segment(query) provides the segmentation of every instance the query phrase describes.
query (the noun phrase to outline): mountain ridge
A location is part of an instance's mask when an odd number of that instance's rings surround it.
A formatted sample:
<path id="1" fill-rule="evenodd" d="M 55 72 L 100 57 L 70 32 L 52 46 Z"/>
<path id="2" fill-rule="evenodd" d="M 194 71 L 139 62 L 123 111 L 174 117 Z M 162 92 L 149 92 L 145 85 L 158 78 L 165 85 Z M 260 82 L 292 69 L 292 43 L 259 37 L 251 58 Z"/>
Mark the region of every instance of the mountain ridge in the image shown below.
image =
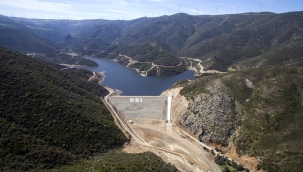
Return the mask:
<path id="1" fill-rule="evenodd" d="M 119 53 L 116 56 L 111 55 L 106 58 L 120 60 L 119 54 L 127 55 L 132 58 L 129 54 L 135 54 L 138 47 L 144 51 L 150 51 L 145 45 L 156 43 L 157 45 L 161 46 L 164 52 L 168 52 L 168 56 L 161 56 L 161 54 L 154 54 L 154 59 L 163 59 L 163 63 L 171 56 L 177 59 L 181 57 L 193 58 L 197 58 L 201 60 L 205 70 L 213 70 L 226 71 L 230 68 L 237 69 L 249 68 L 261 62 L 266 65 L 265 61 L 277 61 L 277 63 L 285 65 L 284 59 L 273 55 L 278 50 L 296 43 L 296 46 L 287 50 L 290 54 L 302 48 L 303 22 L 303 12 L 293 12 L 278 14 L 265 12 L 261 13 L 230 14 L 213 16 L 207 15 L 194 16 L 181 13 L 168 16 L 164 16 L 152 18 L 143 17 L 135 20 L 126 21 L 120 20 L 115 21 L 101 20 L 82 20 L 78 21 L 60 20 L 34 20 L 26 19 L 6 18 L 6 20 L 14 21 L 28 26 L 49 29 L 58 34 L 70 35 L 74 42 L 66 42 L 63 38 L 59 41 L 61 48 L 65 48 L 69 47 L 76 52 L 85 55 L 93 55 L 97 57 L 106 57 L 102 52 L 109 52 L 115 49 L 121 49 L 125 46 L 131 47 L 128 54 L 123 53 Z M 285 58 L 293 63 L 298 62 L 302 59 L 297 52 L 295 56 Z M 247 65 L 246 61 L 250 59 L 254 59 L 254 65 Z M 90 43 L 95 48 L 86 48 L 89 41 Z M 10 21 L 4 22 L 1 20 L 2 27 Z"/>

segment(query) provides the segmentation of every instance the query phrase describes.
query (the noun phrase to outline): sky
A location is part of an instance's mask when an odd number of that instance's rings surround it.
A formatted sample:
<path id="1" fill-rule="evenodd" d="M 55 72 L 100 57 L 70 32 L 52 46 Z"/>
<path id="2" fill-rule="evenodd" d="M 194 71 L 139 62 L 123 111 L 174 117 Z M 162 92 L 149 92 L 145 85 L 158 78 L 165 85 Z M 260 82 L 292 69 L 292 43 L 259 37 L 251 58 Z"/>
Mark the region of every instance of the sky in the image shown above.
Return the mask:
<path id="1" fill-rule="evenodd" d="M 44 19 L 68 19 L 72 20 L 95 19 L 120 20 L 130 20 L 143 17 L 157 17 L 165 15 L 172 15 L 180 12 L 189 14 L 190 15 L 214 15 L 231 14 L 251 12 L 268 12 L 281 13 L 293 11 L 303 11 L 303 0 L 0 0 L 0 14 L 11 17 L 33 18 Z"/>

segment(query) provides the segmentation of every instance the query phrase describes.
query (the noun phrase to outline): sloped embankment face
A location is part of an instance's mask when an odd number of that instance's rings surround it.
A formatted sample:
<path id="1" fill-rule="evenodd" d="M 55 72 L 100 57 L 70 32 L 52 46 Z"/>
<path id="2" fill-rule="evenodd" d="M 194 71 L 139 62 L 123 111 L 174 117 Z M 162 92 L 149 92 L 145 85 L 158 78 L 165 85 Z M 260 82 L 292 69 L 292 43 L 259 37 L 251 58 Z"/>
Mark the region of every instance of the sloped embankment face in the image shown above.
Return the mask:
<path id="1" fill-rule="evenodd" d="M 113 96 L 108 98 L 110 103 L 111 103 L 122 116 L 125 119 L 144 118 L 148 118 L 161 119 L 165 120 L 166 118 L 167 97 L 153 96 L 122 96 Z"/>
<path id="2" fill-rule="evenodd" d="M 302 122 L 303 116 L 302 109 L 302 92 L 303 85 L 302 76 L 303 72 L 302 68 L 275 67 L 263 68 L 240 72 L 236 72 L 213 76 L 204 77 L 193 81 L 181 82 L 176 86 L 183 86 L 179 93 L 185 97 L 188 102 L 186 110 L 180 111 L 180 114 L 176 114 L 178 120 L 182 125 L 190 130 L 193 134 L 197 134 L 202 142 L 222 144 L 227 146 L 230 143 L 234 143 L 237 151 L 240 155 L 246 154 L 252 156 L 259 157 L 260 161 L 258 167 L 270 171 L 274 171 L 294 169 L 303 169 L 300 163 L 303 158 L 302 146 L 303 132 Z"/>

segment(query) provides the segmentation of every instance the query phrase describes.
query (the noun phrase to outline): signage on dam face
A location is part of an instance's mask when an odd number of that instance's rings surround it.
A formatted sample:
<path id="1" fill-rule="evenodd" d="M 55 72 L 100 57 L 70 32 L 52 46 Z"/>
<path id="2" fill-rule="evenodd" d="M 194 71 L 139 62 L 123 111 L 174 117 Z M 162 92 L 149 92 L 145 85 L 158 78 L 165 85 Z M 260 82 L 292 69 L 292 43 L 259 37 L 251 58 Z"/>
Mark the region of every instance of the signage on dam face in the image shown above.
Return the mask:
<path id="1" fill-rule="evenodd" d="M 111 96 L 113 97 L 108 97 L 109 101 L 117 110 L 120 114 L 122 118 L 128 119 L 141 118 L 145 118 L 162 119 L 166 120 L 166 103 L 167 97 L 163 96 Z"/>
<path id="2" fill-rule="evenodd" d="M 139 103 L 137 102 L 142 102 L 142 98 L 130 98 L 130 102 L 133 103 L 134 102 Z"/>

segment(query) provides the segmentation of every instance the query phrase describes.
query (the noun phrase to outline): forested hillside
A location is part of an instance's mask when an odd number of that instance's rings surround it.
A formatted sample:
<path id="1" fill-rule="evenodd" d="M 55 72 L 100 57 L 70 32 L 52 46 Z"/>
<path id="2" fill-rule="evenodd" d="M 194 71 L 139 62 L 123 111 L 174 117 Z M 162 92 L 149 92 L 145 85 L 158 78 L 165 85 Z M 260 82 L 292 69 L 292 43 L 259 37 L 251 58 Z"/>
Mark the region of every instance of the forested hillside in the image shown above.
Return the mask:
<path id="1" fill-rule="evenodd" d="M 116 127 L 110 114 L 106 108 L 100 102 L 99 96 L 106 94 L 107 90 L 94 83 L 86 82 L 86 79 L 71 75 L 61 71 L 25 56 L 3 49 L 1 49 L 1 118 L 1 170 L 7 169 L 26 170 L 33 168 L 52 168 L 58 165 L 67 163 L 72 160 L 91 156 L 95 152 L 103 152 L 113 148 L 119 147 L 127 140 L 122 132 Z"/>
<path id="2" fill-rule="evenodd" d="M 39 26 L 39 24 L 34 21 L 36 20 L 32 19 L 28 20 L 29 19 L 19 18 L 14 18 L 7 17 L 0 15 L 0 23 L 1 23 L 0 27 L 3 28 L 15 29 L 35 35 L 38 37 L 49 40 L 49 41 L 54 42 L 58 41 L 63 39 L 66 34 L 61 32 L 58 32 L 48 27 L 43 26 Z M 51 22 L 51 21 L 52 20 L 48 21 Z M 45 23 L 44 23 L 44 24 L 48 25 Z"/>
<path id="3" fill-rule="evenodd" d="M 178 120 L 182 125 L 190 130 L 193 134 L 198 135 L 201 142 L 218 144 L 230 148 L 234 144 L 239 155 L 248 155 L 256 157 L 260 160 L 257 169 L 263 169 L 269 172 L 298 171 L 302 171 L 303 152 L 302 151 L 303 129 L 302 125 L 303 117 L 303 71 L 302 67 L 290 67 L 274 66 L 276 67 L 259 68 L 247 70 L 239 72 L 231 72 L 224 74 L 199 78 L 194 81 L 183 81 L 176 85 L 177 87 L 182 86 L 183 88 L 180 93 L 186 97 L 189 102 L 188 108 L 181 115 Z"/>
<path id="4" fill-rule="evenodd" d="M 33 169 L 37 170 L 57 168 L 63 165 L 73 165 L 74 162 L 89 158 L 97 154 L 103 153 L 120 147 L 128 140 L 114 123 L 112 116 L 100 100 L 100 96 L 106 95 L 109 92 L 104 88 L 96 83 L 87 81 L 91 72 L 82 70 L 62 71 L 49 65 L 31 58 L 27 56 L 1 48 L 0 51 L 0 103 L 0 171 L 25 171 Z M 146 163 L 146 167 L 151 165 L 155 161 L 161 161 L 158 157 L 154 156 L 151 160 Z M 165 162 L 160 168 L 165 168 Z M 125 160 L 124 164 L 131 163 Z M 174 167 L 168 166 L 169 168 L 174 169 Z"/>
<path id="5" fill-rule="evenodd" d="M 33 52 L 38 53 L 58 53 L 58 46 L 54 43 L 45 39 L 39 37 L 30 33 L 26 32 L 13 28 L 1 28 L 0 26 L 0 40 L 1 38 L 0 45 L 1 47 L 5 47 L 23 53 Z"/>
<path id="6" fill-rule="evenodd" d="M 198 16 L 192 16 L 185 14 L 178 14 L 153 18 L 143 18 L 123 23 L 123 29 L 117 29 L 113 32 L 118 38 L 112 43 L 117 47 L 128 45 L 132 46 L 128 54 L 136 54 L 138 47 L 142 52 L 148 51 L 148 47 L 142 45 L 151 44 L 155 44 L 159 45 L 173 56 L 178 57 L 185 57 L 202 59 L 205 69 L 213 69 L 221 71 L 226 71 L 230 67 L 237 69 L 256 67 L 260 65 L 266 66 L 271 65 L 272 62 L 284 65 L 291 65 L 296 62 L 302 62 L 301 58 L 297 52 L 302 49 L 302 30 L 303 12 L 291 12 L 282 14 L 266 13 L 252 13 L 228 15 L 206 16 L 208 15 Z M 100 28 L 104 26 L 92 26 L 91 30 L 85 29 L 86 33 L 96 32 L 96 28 Z M 102 36 L 103 31 L 98 34 L 93 34 L 92 37 L 98 35 L 98 38 L 107 38 Z M 275 56 L 282 51 L 283 55 Z M 249 60 L 254 63 L 244 63 Z M 302 63 L 296 63 L 296 65 L 302 65 Z M 291 56 L 286 54 L 294 54 Z M 161 55 L 154 55 L 158 57 Z"/>
<path id="7" fill-rule="evenodd" d="M 25 33 L 46 39 L 57 46 L 50 46 L 55 49 L 60 48 L 75 52 L 84 55 L 92 55 L 103 58 L 105 57 L 114 59 L 127 66 L 128 59 L 122 59 L 119 54 L 128 56 L 132 59 L 139 62 L 148 62 L 165 66 L 175 66 L 176 68 L 172 70 L 167 68 L 163 69 L 156 69 L 163 75 L 168 74 L 178 74 L 186 69 L 181 70 L 176 67 L 180 61 L 179 57 L 195 58 L 201 60 L 204 70 L 211 70 L 226 71 L 229 69 L 236 70 L 240 70 L 262 66 L 269 66 L 274 64 L 303 66 L 301 55 L 303 30 L 303 12 L 292 12 L 280 14 L 266 12 L 262 13 L 253 13 L 218 15 L 214 16 L 210 15 L 193 16 L 181 13 L 176 14 L 169 16 L 165 16 L 150 18 L 145 17 L 129 21 L 91 20 L 81 20 L 77 21 L 69 20 L 46 20 L 13 18 L 0 16 L 0 28 L 5 29 L 10 29 L 14 28 L 16 33 L 10 35 L 12 42 L 5 38 L 6 42 L 2 42 L 2 46 L 19 51 L 29 50 L 33 52 L 47 51 L 44 46 L 49 45 L 31 36 L 20 35 L 20 32 Z M 140 70 L 144 69 L 145 75 L 156 68 L 149 68 L 152 64 L 144 64 L 142 68 L 140 63 L 136 63 L 132 68 Z M 20 47 L 27 39 L 30 44 Z M 0 29 L 0 35 L 6 35 L 5 31 Z M 151 72 L 150 75 L 157 75 L 159 72 Z M 42 44 L 37 46 L 32 43 L 38 42 Z M 57 37 L 53 39 L 50 35 Z"/>

